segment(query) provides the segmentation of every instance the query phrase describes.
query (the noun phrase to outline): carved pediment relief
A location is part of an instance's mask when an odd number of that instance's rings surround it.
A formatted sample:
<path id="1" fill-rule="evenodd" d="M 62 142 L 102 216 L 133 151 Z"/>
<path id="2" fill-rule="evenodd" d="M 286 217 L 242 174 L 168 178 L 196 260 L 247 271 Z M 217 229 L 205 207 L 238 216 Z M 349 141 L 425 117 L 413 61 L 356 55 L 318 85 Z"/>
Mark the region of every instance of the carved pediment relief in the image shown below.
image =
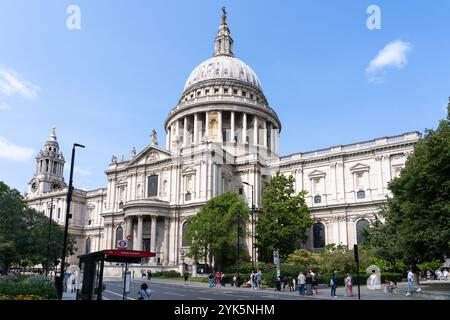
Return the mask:
<path id="1" fill-rule="evenodd" d="M 195 168 L 191 166 L 186 166 L 188 167 L 183 168 L 182 172 L 182 176 L 183 175 L 195 174 L 196 172 Z"/>
<path id="2" fill-rule="evenodd" d="M 350 168 L 350 172 L 354 173 L 359 172 L 368 172 L 370 170 L 370 166 L 365 165 L 360 163 L 358 163 Z"/>
<path id="3" fill-rule="evenodd" d="M 325 172 L 319 170 L 316 170 L 312 171 L 312 172 L 308 174 L 308 177 L 312 179 L 313 178 L 324 178 L 326 174 L 325 173 Z"/>
<path id="4" fill-rule="evenodd" d="M 167 159 L 171 157 L 171 153 L 154 145 L 151 145 L 146 148 L 139 153 L 133 160 L 128 163 L 127 167 L 136 166 L 154 163 L 163 160 Z"/>

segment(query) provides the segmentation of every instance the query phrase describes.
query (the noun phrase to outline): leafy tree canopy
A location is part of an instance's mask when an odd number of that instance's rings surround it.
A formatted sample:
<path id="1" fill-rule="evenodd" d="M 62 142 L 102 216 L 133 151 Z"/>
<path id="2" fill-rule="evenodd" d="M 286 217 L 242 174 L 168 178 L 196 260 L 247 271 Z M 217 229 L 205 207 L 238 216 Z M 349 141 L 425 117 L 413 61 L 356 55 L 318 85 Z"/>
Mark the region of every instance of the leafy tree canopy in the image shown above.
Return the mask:
<path id="1" fill-rule="evenodd" d="M 237 258 L 237 252 L 238 218 L 239 216 L 240 254 L 240 259 L 244 259 L 248 258 L 248 250 L 243 250 L 244 244 L 245 229 L 249 216 L 250 211 L 247 204 L 234 192 L 229 191 L 209 200 L 201 209 L 198 213 L 188 219 L 187 233 L 183 236 L 191 241 L 191 246 L 187 255 L 197 260 L 204 257 L 206 262 L 207 260 L 211 266 L 213 258 L 215 263 L 215 267 L 222 269 L 235 263 Z"/>
<path id="2" fill-rule="evenodd" d="M 47 248 L 49 248 L 49 261 L 52 262 L 61 255 L 63 238 L 64 232 L 63 228 L 48 218 L 42 213 L 27 207 L 25 201 L 17 189 L 12 189 L 4 183 L 0 181 L 0 264 L 5 274 L 10 264 L 24 264 L 31 265 L 38 264 L 47 265 Z M 75 239 L 69 235 L 68 240 L 68 255 L 73 254 Z M 51 236 L 49 243 L 48 238 L 49 227 Z"/>
<path id="3" fill-rule="evenodd" d="M 399 259 L 411 267 L 415 267 L 419 264 L 435 260 L 443 260 L 444 254 L 450 257 L 450 138 L 449 117 L 445 120 L 441 120 L 436 130 L 426 130 L 425 137 L 415 145 L 413 153 L 408 157 L 406 164 L 399 177 L 392 180 L 389 187 L 393 195 L 388 201 L 380 216 L 386 220 L 384 224 L 378 221 L 368 231 L 368 244 L 375 249 L 379 257 L 394 263 Z M 448 111 L 450 115 L 450 103 L 449 103 Z"/>
<path id="4" fill-rule="evenodd" d="M 304 243 L 307 239 L 305 232 L 312 224 L 308 209 L 304 198 L 306 191 L 296 193 L 294 188 L 295 178 L 291 175 L 287 177 L 278 171 L 264 186 L 262 201 L 262 211 L 256 223 L 256 245 L 258 248 L 259 260 L 267 262 L 272 261 L 273 251 L 278 249 L 281 259 L 285 260 L 289 254 L 294 251 L 298 242 Z"/>

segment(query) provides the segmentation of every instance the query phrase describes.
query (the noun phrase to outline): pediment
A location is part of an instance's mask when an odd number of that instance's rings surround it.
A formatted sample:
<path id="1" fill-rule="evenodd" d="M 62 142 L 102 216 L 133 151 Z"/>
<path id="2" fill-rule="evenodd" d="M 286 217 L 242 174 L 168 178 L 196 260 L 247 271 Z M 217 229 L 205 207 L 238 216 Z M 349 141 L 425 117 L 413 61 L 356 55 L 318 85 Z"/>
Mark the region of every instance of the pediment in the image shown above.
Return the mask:
<path id="1" fill-rule="evenodd" d="M 326 173 L 322 171 L 318 170 L 316 170 L 312 171 L 312 172 L 308 174 L 308 177 L 312 178 L 325 177 Z"/>
<path id="2" fill-rule="evenodd" d="M 350 170 L 352 173 L 355 172 L 361 172 L 368 171 L 370 170 L 370 166 L 361 163 L 357 163 L 357 164 L 351 167 Z"/>
<path id="3" fill-rule="evenodd" d="M 168 151 L 158 147 L 154 145 L 150 145 L 144 149 L 131 160 L 130 161 L 127 165 L 127 167 L 136 166 L 154 163 L 171 158 L 172 154 Z"/>
<path id="4" fill-rule="evenodd" d="M 182 173 L 184 175 L 193 174 L 197 173 L 196 172 L 195 168 L 191 166 L 186 166 L 188 167 L 183 168 Z"/>

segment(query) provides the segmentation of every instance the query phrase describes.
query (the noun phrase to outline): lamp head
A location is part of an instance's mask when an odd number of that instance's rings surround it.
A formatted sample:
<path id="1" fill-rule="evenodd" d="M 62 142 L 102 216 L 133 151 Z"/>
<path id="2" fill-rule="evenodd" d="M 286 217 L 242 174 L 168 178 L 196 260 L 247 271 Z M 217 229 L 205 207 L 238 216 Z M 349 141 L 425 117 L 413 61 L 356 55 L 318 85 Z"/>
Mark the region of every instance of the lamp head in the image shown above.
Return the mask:
<path id="1" fill-rule="evenodd" d="M 77 143 L 74 143 L 74 147 L 78 147 L 85 148 L 85 146 Z"/>

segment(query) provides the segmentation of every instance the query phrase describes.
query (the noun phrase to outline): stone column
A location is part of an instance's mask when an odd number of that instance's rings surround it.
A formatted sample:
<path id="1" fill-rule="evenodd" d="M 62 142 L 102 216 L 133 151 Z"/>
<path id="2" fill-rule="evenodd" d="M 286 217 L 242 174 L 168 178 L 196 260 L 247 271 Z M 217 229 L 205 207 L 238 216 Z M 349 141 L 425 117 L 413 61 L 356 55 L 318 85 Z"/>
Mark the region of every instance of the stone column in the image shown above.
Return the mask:
<path id="1" fill-rule="evenodd" d="M 221 111 L 217 111 L 218 113 L 218 141 L 223 141 L 222 126 L 222 113 Z"/>
<path id="2" fill-rule="evenodd" d="M 205 133 L 208 138 L 209 141 L 209 114 L 206 110 L 205 115 Z"/>
<path id="3" fill-rule="evenodd" d="M 165 217 L 164 222 L 165 222 L 164 227 L 164 241 L 163 246 L 164 258 L 164 262 L 163 260 L 164 265 L 168 265 L 169 261 L 169 218 L 167 217 Z"/>
<path id="4" fill-rule="evenodd" d="M 247 129 L 247 114 L 245 113 L 243 113 L 242 120 L 242 128 L 243 132 L 242 137 L 242 143 L 244 144 L 246 143 Z"/>
<path id="5" fill-rule="evenodd" d="M 196 112 L 194 115 L 194 137 L 193 142 L 196 143 L 198 142 L 198 115 Z"/>
<path id="6" fill-rule="evenodd" d="M 175 139 L 176 145 L 178 148 L 178 139 L 180 135 L 179 128 L 180 128 L 179 121 L 181 120 L 177 119 L 179 120 L 176 120 L 175 133 Z"/>
<path id="7" fill-rule="evenodd" d="M 253 145 L 258 145 L 258 120 L 256 115 L 253 116 L 254 121 L 253 122 L 254 126 L 253 133 Z"/>
<path id="8" fill-rule="evenodd" d="M 183 146 L 186 146 L 188 143 L 187 138 L 188 140 L 188 137 L 187 132 L 188 134 L 187 126 L 188 120 L 186 115 L 184 118 L 183 138 Z"/>
<path id="9" fill-rule="evenodd" d="M 128 249 L 133 249 L 132 242 L 133 231 L 132 228 L 133 228 L 132 223 L 132 217 L 127 217 L 126 220 L 126 235 L 125 239 L 128 240 Z"/>
<path id="10" fill-rule="evenodd" d="M 169 150 L 170 150 L 170 126 L 168 126 L 168 128 L 166 132 L 166 149 Z"/>
<path id="11" fill-rule="evenodd" d="M 235 134 L 235 115 L 234 111 L 231 111 L 231 120 L 230 118 L 231 124 L 231 137 L 230 141 L 234 143 L 235 142 L 234 138 Z"/>
<path id="12" fill-rule="evenodd" d="M 143 238 L 142 239 L 143 233 L 143 216 L 138 216 L 138 220 L 137 237 L 137 242 L 136 246 L 135 246 L 137 250 L 142 250 Z"/>
<path id="13" fill-rule="evenodd" d="M 263 121 L 263 147 L 266 148 L 267 148 L 267 126 L 266 121 Z"/>
<path id="14" fill-rule="evenodd" d="M 151 218 L 151 236 L 150 251 L 156 253 L 156 225 L 157 217 L 156 215 L 152 215 Z M 156 263 L 156 256 L 150 258 L 150 262 L 155 263 Z"/>

